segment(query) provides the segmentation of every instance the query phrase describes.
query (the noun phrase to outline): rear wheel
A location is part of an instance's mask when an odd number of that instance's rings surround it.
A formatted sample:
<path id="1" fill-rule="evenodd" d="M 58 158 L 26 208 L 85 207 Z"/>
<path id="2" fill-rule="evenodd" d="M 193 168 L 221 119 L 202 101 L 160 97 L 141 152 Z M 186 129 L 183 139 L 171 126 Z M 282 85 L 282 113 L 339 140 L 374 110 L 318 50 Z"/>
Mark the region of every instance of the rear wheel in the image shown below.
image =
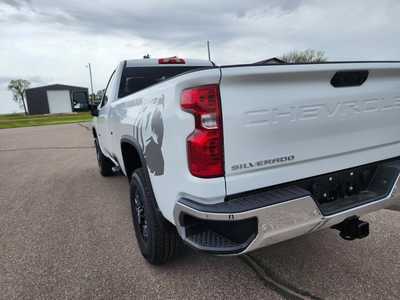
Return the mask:
<path id="1" fill-rule="evenodd" d="M 149 263 L 156 265 L 164 264 L 169 261 L 175 254 L 179 241 L 179 237 L 174 226 L 164 219 L 157 206 L 156 201 L 144 170 L 141 168 L 135 171 L 132 175 L 130 185 L 130 194 L 133 222 L 138 243 L 142 254 Z"/>
<path id="2" fill-rule="evenodd" d="M 114 173 L 112 169 L 114 165 L 112 161 L 102 153 L 102 151 L 100 147 L 97 139 L 95 139 L 96 156 L 101 175 L 106 177 L 108 176 L 112 176 Z"/>

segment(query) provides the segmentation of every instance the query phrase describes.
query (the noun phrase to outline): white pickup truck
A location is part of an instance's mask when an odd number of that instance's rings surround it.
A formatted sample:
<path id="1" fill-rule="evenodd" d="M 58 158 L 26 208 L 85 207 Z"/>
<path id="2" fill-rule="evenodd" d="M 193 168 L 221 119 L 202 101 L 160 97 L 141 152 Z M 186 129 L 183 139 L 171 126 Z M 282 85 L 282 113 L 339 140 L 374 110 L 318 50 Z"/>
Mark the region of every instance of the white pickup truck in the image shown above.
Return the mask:
<path id="1" fill-rule="evenodd" d="M 197 249 L 220 255 L 238 255 L 324 228 L 334 228 L 347 240 L 366 237 L 369 233 L 369 224 L 360 220 L 359 216 L 384 208 L 400 209 L 399 173 L 400 169 L 400 62 L 354 62 L 310 64 L 216 66 L 209 61 L 172 58 L 129 60 L 121 62 L 111 76 L 100 106 L 92 108 L 94 137 L 100 171 L 103 176 L 109 176 L 119 171 L 129 178 L 133 222 L 139 246 L 144 257 L 152 264 L 165 264 L 174 254 L 180 240 Z"/>

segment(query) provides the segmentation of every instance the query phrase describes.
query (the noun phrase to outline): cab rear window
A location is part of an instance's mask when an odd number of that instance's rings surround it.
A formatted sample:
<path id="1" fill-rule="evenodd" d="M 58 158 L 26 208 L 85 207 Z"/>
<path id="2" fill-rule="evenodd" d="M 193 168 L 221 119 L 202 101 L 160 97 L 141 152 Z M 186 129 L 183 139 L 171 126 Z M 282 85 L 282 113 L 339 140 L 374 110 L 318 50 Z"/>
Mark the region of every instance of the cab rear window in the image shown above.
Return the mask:
<path id="1" fill-rule="evenodd" d="M 172 67 L 128 67 L 124 69 L 121 79 L 118 96 L 120 98 L 134 93 L 153 85 L 185 72 L 197 69 L 204 69 L 204 66 L 176 66 Z"/>

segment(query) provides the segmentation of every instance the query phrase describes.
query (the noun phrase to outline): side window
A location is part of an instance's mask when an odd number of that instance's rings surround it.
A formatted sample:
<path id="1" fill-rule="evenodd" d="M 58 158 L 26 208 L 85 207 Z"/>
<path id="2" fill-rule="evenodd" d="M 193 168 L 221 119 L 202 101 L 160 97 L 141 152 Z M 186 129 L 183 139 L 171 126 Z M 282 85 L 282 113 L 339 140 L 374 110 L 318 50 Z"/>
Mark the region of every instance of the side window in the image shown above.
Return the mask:
<path id="1" fill-rule="evenodd" d="M 102 99 L 100 107 L 104 107 L 107 103 L 110 98 L 111 94 L 111 90 L 113 89 L 109 88 L 112 86 L 112 83 L 114 79 L 115 70 L 114 70 L 108 82 L 104 93 Z"/>

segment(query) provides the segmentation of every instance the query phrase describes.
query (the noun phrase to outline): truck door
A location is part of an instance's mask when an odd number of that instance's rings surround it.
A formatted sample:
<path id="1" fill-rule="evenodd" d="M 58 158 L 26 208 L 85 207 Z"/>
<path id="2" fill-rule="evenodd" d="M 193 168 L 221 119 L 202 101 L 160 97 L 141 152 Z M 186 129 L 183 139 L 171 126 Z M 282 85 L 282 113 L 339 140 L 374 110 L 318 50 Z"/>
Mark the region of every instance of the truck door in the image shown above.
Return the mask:
<path id="1" fill-rule="evenodd" d="M 104 153 L 110 155 L 111 153 L 111 139 L 109 125 L 109 121 L 111 109 L 111 104 L 112 100 L 111 98 L 113 94 L 113 84 L 115 76 L 114 77 L 115 71 L 114 71 L 111 76 L 106 87 L 99 109 L 99 113 L 97 121 L 98 138 L 100 143 L 100 146 L 103 152 Z"/>

